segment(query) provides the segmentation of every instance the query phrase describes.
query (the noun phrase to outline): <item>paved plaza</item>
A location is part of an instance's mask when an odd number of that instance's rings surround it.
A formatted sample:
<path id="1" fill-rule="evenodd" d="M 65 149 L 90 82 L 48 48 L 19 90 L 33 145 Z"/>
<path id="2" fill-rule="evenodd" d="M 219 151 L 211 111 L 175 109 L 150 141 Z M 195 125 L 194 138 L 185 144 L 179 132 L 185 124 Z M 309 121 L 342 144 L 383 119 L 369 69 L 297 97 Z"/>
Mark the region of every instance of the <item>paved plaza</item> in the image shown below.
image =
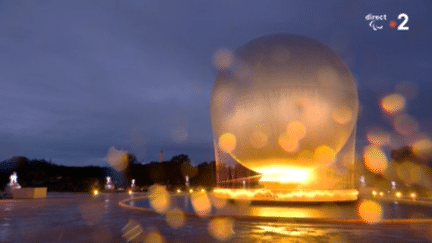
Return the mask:
<path id="1" fill-rule="evenodd" d="M 146 239 L 154 242 L 155 238 L 160 242 L 219 242 L 210 235 L 208 229 L 209 219 L 187 218 L 185 224 L 177 230 L 168 225 L 164 216 L 156 214 L 124 209 L 118 206 L 118 201 L 129 198 L 128 194 L 120 193 L 95 195 L 80 193 L 48 193 L 47 199 L 29 200 L 0 200 L 0 242 L 126 242 L 121 229 L 131 222 L 139 227 L 143 236 L 154 236 Z M 385 225 L 333 224 L 281 222 L 270 222 L 251 220 L 234 220 L 234 235 L 226 242 L 385 242 L 429 242 L 429 235 L 431 228 L 429 224 L 404 225 Z"/>

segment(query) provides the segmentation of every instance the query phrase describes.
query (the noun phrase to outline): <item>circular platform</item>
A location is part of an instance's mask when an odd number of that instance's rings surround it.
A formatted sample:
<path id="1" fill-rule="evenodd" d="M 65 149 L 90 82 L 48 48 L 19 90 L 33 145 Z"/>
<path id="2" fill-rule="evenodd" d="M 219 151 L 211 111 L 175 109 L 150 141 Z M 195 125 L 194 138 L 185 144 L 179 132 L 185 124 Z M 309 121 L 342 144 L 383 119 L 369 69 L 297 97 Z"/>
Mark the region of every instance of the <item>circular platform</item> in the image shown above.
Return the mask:
<path id="1" fill-rule="evenodd" d="M 323 223 L 346 224 L 375 224 L 379 225 L 398 224 L 428 224 L 432 223 L 432 201 L 406 199 L 382 198 L 362 198 L 353 202 L 338 202 L 334 203 L 324 202 L 311 202 L 307 203 L 291 202 L 253 202 L 242 200 L 225 200 L 214 197 L 214 195 L 205 193 L 206 197 L 183 193 L 181 194 L 171 194 L 169 208 L 179 210 L 187 217 L 206 217 L 210 218 L 219 217 L 228 217 L 240 220 L 251 220 L 284 222 L 301 223 Z M 152 206 L 151 199 L 147 196 L 141 197 L 132 197 L 118 203 L 121 207 L 134 210 L 157 213 Z M 377 218 L 373 222 L 364 219 L 359 211 L 364 202 L 372 203 L 374 205 L 378 205 L 379 211 L 374 213 L 379 215 L 373 215 L 374 211 L 365 213 Z M 163 214 L 169 211 L 169 209 L 165 212 L 159 212 Z M 208 198 L 207 202 L 204 198 Z"/>

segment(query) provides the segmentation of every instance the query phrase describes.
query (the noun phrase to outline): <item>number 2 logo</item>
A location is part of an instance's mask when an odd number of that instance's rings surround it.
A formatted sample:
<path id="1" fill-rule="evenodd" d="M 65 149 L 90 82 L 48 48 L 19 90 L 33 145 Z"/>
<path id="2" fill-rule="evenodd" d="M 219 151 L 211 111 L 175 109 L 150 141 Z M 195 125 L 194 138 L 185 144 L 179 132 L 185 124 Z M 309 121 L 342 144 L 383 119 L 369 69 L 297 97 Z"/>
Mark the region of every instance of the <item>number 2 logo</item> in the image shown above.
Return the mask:
<path id="1" fill-rule="evenodd" d="M 398 17 L 398 19 L 404 19 L 403 21 L 397 28 L 398 31 L 407 31 L 409 30 L 409 26 L 405 26 L 407 23 L 409 18 L 407 14 L 403 13 L 400 13 Z"/>

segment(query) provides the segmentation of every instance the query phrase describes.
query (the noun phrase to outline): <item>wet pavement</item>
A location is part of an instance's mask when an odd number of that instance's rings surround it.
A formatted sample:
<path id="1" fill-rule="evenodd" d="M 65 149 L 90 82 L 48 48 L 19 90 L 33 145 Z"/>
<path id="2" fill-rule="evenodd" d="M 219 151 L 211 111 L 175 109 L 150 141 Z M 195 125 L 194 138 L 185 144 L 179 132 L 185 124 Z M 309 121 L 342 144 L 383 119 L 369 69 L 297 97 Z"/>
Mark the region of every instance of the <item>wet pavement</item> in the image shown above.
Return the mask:
<path id="1" fill-rule="evenodd" d="M 432 229 L 431 224 L 399 225 L 381 225 L 377 224 L 369 225 L 316 224 L 285 222 L 270 222 L 254 220 L 239 220 L 231 219 L 233 234 L 225 238 L 217 238 L 226 231 L 220 228 L 225 225 L 213 220 L 200 218 L 185 218 L 185 222 L 177 229 L 167 223 L 167 216 L 156 214 L 124 209 L 118 206 L 118 201 L 131 197 L 125 193 L 102 194 L 97 196 L 81 193 L 48 193 L 47 199 L 27 200 L 0 200 L 0 242 L 126 242 L 125 237 L 133 241 L 137 240 L 151 242 L 217 242 L 222 239 L 228 242 L 432 242 L 430 236 Z M 139 237 L 130 236 L 138 229 Z M 126 230 L 121 230 L 127 225 Z"/>

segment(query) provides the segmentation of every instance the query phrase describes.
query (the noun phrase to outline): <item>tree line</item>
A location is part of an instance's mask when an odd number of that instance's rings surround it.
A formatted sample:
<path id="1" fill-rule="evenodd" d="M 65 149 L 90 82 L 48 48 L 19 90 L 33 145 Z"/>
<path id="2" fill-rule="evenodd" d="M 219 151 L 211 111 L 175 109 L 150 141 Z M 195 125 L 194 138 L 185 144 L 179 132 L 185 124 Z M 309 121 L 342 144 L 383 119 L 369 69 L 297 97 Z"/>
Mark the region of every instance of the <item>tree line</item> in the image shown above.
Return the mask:
<path id="1" fill-rule="evenodd" d="M 3 191 L 9 182 L 9 178 L 13 171 L 16 171 L 18 175 L 18 182 L 24 187 L 47 187 L 47 191 L 70 192 L 87 192 L 97 189 L 102 191 L 106 182 L 106 177 L 110 176 L 116 187 L 128 188 L 131 184 L 131 180 L 135 179 L 135 183 L 138 188 L 145 188 L 151 185 L 156 184 L 164 185 L 173 190 L 180 188 L 185 187 L 185 179 L 188 175 L 190 186 L 211 188 L 216 185 L 216 166 L 214 161 L 210 162 L 204 162 L 196 166 L 192 165 L 188 156 L 184 154 L 177 155 L 173 157 L 168 161 L 160 162 L 140 163 L 133 154 L 127 154 L 126 165 L 124 171 L 117 171 L 111 167 L 91 166 L 86 166 L 82 167 L 58 165 L 44 159 L 40 160 L 35 159 L 31 160 L 22 156 L 16 156 L 4 161 L 0 162 L 0 187 Z"/>

